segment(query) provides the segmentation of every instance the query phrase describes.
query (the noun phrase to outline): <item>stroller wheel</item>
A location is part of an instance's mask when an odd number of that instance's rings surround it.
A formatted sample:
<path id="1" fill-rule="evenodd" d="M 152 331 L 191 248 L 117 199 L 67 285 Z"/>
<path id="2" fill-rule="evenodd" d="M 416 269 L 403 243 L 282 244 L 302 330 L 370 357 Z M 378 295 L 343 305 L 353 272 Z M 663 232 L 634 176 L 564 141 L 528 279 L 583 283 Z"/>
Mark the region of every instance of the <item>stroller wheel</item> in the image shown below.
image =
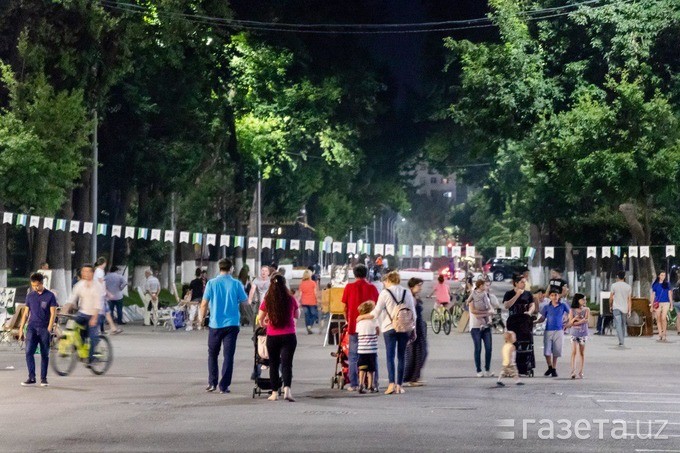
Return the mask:
<path id="1" fill-rule="evenodd" d="M 345 384 L 345 380 L 343 376 L 342 376 L 338 378 L 338 388 L 340 389 L 344 389 Z"/>
<path id="2" fill-rule="evenodd" d="M 331 388 L 332 390 L 335 386 L 336 382 L 336 377 L 332 377 L 331 380 Z"/>
<path id="3" fill-rule="evenodd" d="M 252 398 L 254 399 L 256 397 L 257 389 L 258 388 L 254 388 L 252 394 Z"/>

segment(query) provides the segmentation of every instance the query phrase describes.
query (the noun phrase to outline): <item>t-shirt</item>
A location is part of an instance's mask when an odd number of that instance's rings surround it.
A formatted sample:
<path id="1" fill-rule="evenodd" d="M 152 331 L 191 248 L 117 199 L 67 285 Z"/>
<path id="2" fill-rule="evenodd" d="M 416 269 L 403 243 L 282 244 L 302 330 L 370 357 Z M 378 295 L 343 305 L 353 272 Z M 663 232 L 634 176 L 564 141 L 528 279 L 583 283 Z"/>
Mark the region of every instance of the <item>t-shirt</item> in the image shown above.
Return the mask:
<path id="1" fill-rule="evenodd" d="M 589 332 L 588 329 L 588 324 L 587 322 L 570 328 L 570 333 L 572 336 L 581 338 L 583 337 L 587 337 Z M 572 316 L 576 319 L 588 319 L 589 315 L 589 308 L 583 308 L 581 309 L 570 309 Z"/>
<path id="2" fill-rule="evenodd" d="M 358 322 L 356 328 L 356 332 L 358 336 L 358 354 L 373 354 L 378 352 L 378 335 L 376 332 L 378 325 L 376 319 L 365 319 Z"/>
<path id="3" fill-rule="evenodd" d="M 95 314 L 95 311 L 102 316 L 105 313 L 102 309 L 102 301 L 104 297 L 104 288 L 102 284 L 94 280 L 91 281 L 81 280 L 74 285 L 69 302 L 77 306 L 79 312 L 91 316 Z"/>
<path id="4" fill-rule="evenodd" d="M 49 327 L 49 322 L 51 314 L 51 307 L 57 307 L 58 305 L 55 296 L 51 291 L 44 289 L 41 295 L 34 291 L 27 295 L 25 302 L 29 310 L 28 327 L 45 328 Z"/>
<path id="5" fill-rule="evenodd" d="M 631 295 L 632 291 L 631 286 L 627 283 L 623 281 L 618 281 L 613 284 L 612 283 L 611 292 L 614 293 L 613 300 L 614 301 L 610 301 L 612 310 L 616 309 L 621 311 L 623 313 L 628 313 L 628 300 Z"/>
<path id="6" fill-rule="evenodd" d="M 435 295 L 437 303 L 449 303 L 450 299 L 449 286 L 445 283 L 436 283 L 434 290 Z"/>
<path id="7" fill-rule="evenodd" d="M 102 268 L 96 267 L 94 273 L 93 280 L 101 284 L 105 290 L 105 272 Z M 107 296 L 106 291 L 103 291 L 101 300 L 100 315 L 104 314 L 109 306 L 106 303 L 106 298 Z"/>
<path id="8" fill-rule="evenodd" d="M 210 316 L 209 327 L 215 329 L 240 325 L 240 315 L 239 304 L 247 300 L 247 296 L 241 282 L 235 279 L 230 275 L 222 274 L 208 281 L 203 296 L 203 300 L 209 301 Z"/>
<path id="9" fill-rule="evenodd" d="M 564 329 L 564 314 L 568 314 L 570 310 L 569 306 L 563 302 L 559 302 L 556 306 L 551 303 L 543 307 L 540 313 L 546 320 L 546 331 L 556 331 Z"/>
<path id="10" fill-rule="evenodd" d="M 286 323 L 282 326 L 276 327 L 271 324 L 267 325 L 266 332 L 268 336 L 272 336 L 292 334 L 296 334 L 295 312 L 298 308 L 298 304 L 296 299 L 291 295 L 289 309 L 290 307 L 290 314 L 289 318 Z M 266 304 L 264 299 L 258 309 L 266 313 Z"/>
<path id="11" fill-rule="evenodd" d="M 502 350 L 502 365 L 507 367 L 516 364 L 516 349 L 513 343 L 504 343 Z"/>
<path id="12" fill-rule="evenodd" d="M 301 305 L 312 306 L 317 306 L 317 294 L 316 296 L 317 285 L 315 281 L 311 280 L 305 280 L 301 282 L 299 287 L 300 295 L 300 301 Z"/>
<path id="13" fill-rule="evenodd" d="M 126 278 L 120 274 L 116 272 L 111 272 L 105 276 L 104 279 L 106 290 L 112 295 L 112 300 L 117 301 L 123 299 L 123 290 L 127 284 Z"/>
<path id="14" fill-rule="evenodd" d="M 549 280 L 549 290 L 554 290 L 558 291 L 561 295 L 564 286 L 568 286 L 568 282 L 565 280 L 561 278 L 554 278 Z"/>
<path id="15" fill-rule="evenodd" d="M 662 303 L 666 302 L 670 302 L 669 295 L 670 287 L 667 282 L 661 283 L 657 281 L 653 283 L 652 288 L 651 288 L 654 293 L 654 301 Z"/>
<path id="16" fill-rule="evenodd" d="M 342 301 L 345 305 L 345 312 L 348 328 L 348 333 L 351 335 L 356 333 L 356 319 L 358 316 L 358 307 L 360 304 L 369 300 L 376 302 L 379 296 L 377 288 L 364 279 L 356 279 L 356 281 L 348 284 L 344 289 L 342 297 Z"/>
<path id="17" fill-rule="evenodd" d="M 394 312 L 398 302 L 404 301 L 402 305 L 400 302 L 400 308 L 406 308 L 412 310 L 415 322 L 417 323 L 417 314 L 415 310 L 415 301 L 410 290 L 396 284 L 388 289 L 387 287 L 379 294 L 375 309 L 370 313 L 379 320 L 382 333 L 395 329 L 390 318 Z"/>
<path id="18" fill-rule="evenodd" d="M 192 297 L 191 295 L 192 300 L 200 300 L 202 299 L 205 287 L 203 279 L 199 277 L 191 281 L 189 286 L 192 292 Z"/>
<path id="19" fill-rule="evenodd" d="M 258 303 L 264 300 L 264 298 L 270 287 L 271 283 L 270 279 L 263 279 L 257 278 L 252 281 L 252 283 L 256 288 L 254 302 Z"/>
<path id="20" fill-rule="evenodd" d="M 524 291 L 519 297 L 516 301 L 509 309 L 509 315 L 513 315 L 524 314 L 530 307 L 533 302 L 533 298 L 532 294 L 528 291 Z M 514 298 L 516 293 L 515 293 L 514 289 L 505 293 L 503 300 L 504 303 Z"/>
<path id="21" fill-rule="evenodd" d="M 158 279 L 154 276 L 152 275 L 147 278 L 145 285 L 145 290 L 149 293 L 156 293 L 160 292 L 160 283 Z"/>

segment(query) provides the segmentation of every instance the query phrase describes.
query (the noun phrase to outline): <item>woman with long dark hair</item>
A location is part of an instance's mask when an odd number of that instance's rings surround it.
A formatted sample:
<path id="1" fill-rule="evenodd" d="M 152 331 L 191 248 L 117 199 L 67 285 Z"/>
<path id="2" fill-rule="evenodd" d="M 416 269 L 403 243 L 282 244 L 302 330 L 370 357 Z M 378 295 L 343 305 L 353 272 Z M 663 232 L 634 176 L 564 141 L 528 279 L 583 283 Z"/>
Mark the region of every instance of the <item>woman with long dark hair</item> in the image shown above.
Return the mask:
<path id="1" fill-rule="evenodd" d="M 423 284 L 423 280 L 418 278 L 411 278 L 408 282 L 408 286 L 415 301 L 416 315 L 416 339 L 407 345 L 405 358 L 406 362 L 404 376 L 404 380 L 410 387 L 418 387 L 423 385 L 421 378 L 421 372 L 428 354 L 427 343 L 427 327 L 423 313 L 423 302 L 419 297 Z"/>
<path id="2" fill-rule="evenodd" d="M 651 289 L 651 305 L 652 311 L 657 321 L 657 325 L 659 337 L 658 342 L 666 342 L 667 328 L 667 316 L 670 308 L 672 297 L 670 284 L 666 278 L 666 272 L 661 271 L 657 274 L 657 278 L 653 283 Z"/>
<path id="3" fill-rule="evenodd" d="M 269 401 L 274 401 L 278 400 L 278 391 L 281 385 L 283 379 L 284 397 L 287 401 L 294 402 L 291 390 L 293 358 L 297 344 L 296 333 L 296 320 L 299 316 L 299 307 L 297 301 L 288 291 L 285 278 L 278 273 L 271 278 L 271 284 L 267 293 L 259 308 L 258 318 L 261 326 L 267 328 L 267 346 L 270 364 L 270 376 L 272 391 Z M 281 367 L 282 379 L 278 374 Z"/>

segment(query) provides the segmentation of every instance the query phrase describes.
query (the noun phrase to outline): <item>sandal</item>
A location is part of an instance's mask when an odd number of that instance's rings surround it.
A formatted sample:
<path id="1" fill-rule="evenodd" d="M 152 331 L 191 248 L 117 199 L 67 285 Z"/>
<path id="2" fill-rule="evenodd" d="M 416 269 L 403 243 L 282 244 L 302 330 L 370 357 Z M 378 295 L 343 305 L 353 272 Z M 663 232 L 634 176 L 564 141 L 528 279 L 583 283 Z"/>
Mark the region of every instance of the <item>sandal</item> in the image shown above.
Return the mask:
<path id="1" fill-rule="evenodd" d="M 387 388 L 384 394 L 389 395 L 394 393 L 395 392 L 395 388 L 394 384 L 390 383 Z"/>

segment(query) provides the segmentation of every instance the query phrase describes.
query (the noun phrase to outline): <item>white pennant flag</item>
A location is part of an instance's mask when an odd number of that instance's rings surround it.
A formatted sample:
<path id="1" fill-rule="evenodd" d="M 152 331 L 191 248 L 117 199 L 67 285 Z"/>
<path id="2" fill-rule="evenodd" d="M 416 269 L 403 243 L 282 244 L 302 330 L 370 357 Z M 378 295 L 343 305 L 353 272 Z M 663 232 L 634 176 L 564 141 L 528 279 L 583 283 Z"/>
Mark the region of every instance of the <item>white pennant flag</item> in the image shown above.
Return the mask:
<path id="1" fill-rule="evenodd" d="M 223 247 L 228 247 L 230 244 L 230 235 L 221 235 L 220 238 L 220 246 Z"/>
<path id="2" fill-rule="evenodd" d="M 54 218 L 46 217 L 48 218 L 44 218 L 43 223 L 43 228 L 51 230 L 52 229 L 53 229 L 54 222 Z"/>
<path id="3" fill-rule="evenodd" d="M 315 251 L 315 241 L 311 240 L 307 240 L 306 242 L 305 240 L 305 250 Z"/>
<path id="4" fill-rule="evenodd" d="M 122 226 L 120 225 L 112 225 L 112 237 L 121 237 L 122 230 Z"/>
<path id="5" fill-rule="evenodd" d="M 434 252 L 435 250 L 434 245 L 426 245 L 424 249 L 424 256 L 427 257 L 434 257 Z"/>
<path id="6" fill-rule="evenodd" d="M 206 237 L 206 243 L 209 247 L 210 245 L 215 246 L 216 244 L 216 234 L 207 234 Z"/>
<path id="7" fill-rule="evenodd" d="M 667 245 L 666 248 L 666 257 L 673 256 L 674 258 L 675 254 L 675 245 Z"/>
<path id="8" fill-rule="evenodd" d="M 347 253 L 350 254 L 355 254 L 356 252 L 356 243 L 352 242 L 347 244 Z"/>
<path id="9" fill-rule="evenodd" d="M 93 223 L 91 222 L 83 222 L 83 234 L 92 234 L 93 232 Z"/>
<path id="10" fill-rule="evenodd" d="M 475 257 L 476 255 L 476 251 L 475 246 L 466 246 L 466 257 Z"/>
<path id="11" fill-rule="evenodd" d="M 649 246 L 640 246 L 640 251 L 639 249 L 640 255 L 640 257 L 644 257 L 649 258 L 650 256 L 650 250 Z"/>
<path id="12" fill-rule="evenodd" d="M 262 238 L 262 248 L 265 249 L 263 248 L 271 249 L 272 241 L 272 239 L 270 238 Z"/>
<path id="13" fill-rule="evenodd" d="M 587 258 L 597 258 L 597 247 L 593 246 L 589 246 L 588 248 L 587 246 Z"/>
<path id="14" fill-rule="evenodd" d="M 80 229 L 80 223 L 79 221 L 71 220 L 70 223 L 69 228 L 69 232 L 72 232 L 79 233 Z"/>
<path id="15" fill-rule="evenodd" d="M 180 232 L 179 241 L 181 243 L 187 243 L 187 245 L 190 241 L 190 232 L 186 231 L 182 231 Z"/>
<path id="16" fill-rule="evenodd" d="M 610 258 L 611 256 L 611 248 L 607 246 L 603 247 L 601 247 L 601 252 L 602 258 Z"/>
<path id="17" fill-rule="evenodd" d="M 462 255 L 462 247 L 460 246 L 453 246 L 452 249 L 452 256 L 455 257 L 461 257 Z"/>
<path id="18" fill-rule="evenodd" d="M 258 247 L 258 238 L 256 237 L 249 237 L 248 240 L 248 248 L 252 248 L 257 249 Z"/>
<path id="19" fill-rule="evenodd" d="M 629 246 L 629 257 L 638 257 L 638 247 L 636 246 Z"/>
<path id="20" fill-rule="evenodd" d="M 545 247 L 545 258 L 554 258 L 555 256 L 555 251 L 554 247 Z"/>
<path id="21" fill-rule="evenodd" d="M 12 224 L 13 217 L 13 213 L 9 212 L 5 212 L 3 215 L 3 221 L 4 225 L 5 223 Z"/>
<path id="22" fill-rule="evenodd" d="M 160 241 L 161 237 L 161 229 L 152 229 L 151 232 L 151 240 L 154 241 Z"/>
<path id="23" fill-rule="evenodd" d="M 342 242 L 333 242 L 332 245 L 332 253 L 342 253 Z"/>
<path id="24" fill-rule="evenodd" d="M 384 253 L 384 244 L 375 244 L 375 248 L 374 253 L 376 255 L 383 255 Z"/>
<path id="25" fill-rule="evenodd" d="M 295 239 L 290 241 L 290 250 L 300 250 L 300 240 L 297 240 Z"/>
<path id="26" fill-rule="evenodd" d="M 395 245 L 393 244 L 388 244 L 386 245 L 385 246 L 385 255 L 391 256 L 395 256 Z"/>
<path id="27" fill-rule="evenodd" d="M 413 248 L 413 257 L 422 257 L 422 251 L 423 253 L 422 246 L 423 245 L 414 245 Z"/>
<path id="28" fill-rule="evenodd" d="M 135 227 L 127 226 L 125 227 L 124 238 L 129 238 L 134 239 L 135 235 Z"/>
<path id="29" fill-rule="evenodd" d="M 506 258 L 506 247 L 504 246 L 497 246 L 496 249 L 496 258 Z"/>
<path id="30" fill-rule="evenodd" d="M 29 223 L 29 227 L 33 227 L 38 228 L 39 226 L 40 217 L 38 216 L 31 216 L 30 219 Z"/>
<path id="31" fill-rule="evenodd" d="M 514 247 L 511 247 L 511 258 L 520 258 L 521 256 L 521 247 L 516 246 L 512 246 Z"/>
<path id="32" fill-rule="evenodd" d="M 164 233 L 164 242 L 174 242 L 175 234 L 176 233 L 172 230 L 166 230 Z"/>

